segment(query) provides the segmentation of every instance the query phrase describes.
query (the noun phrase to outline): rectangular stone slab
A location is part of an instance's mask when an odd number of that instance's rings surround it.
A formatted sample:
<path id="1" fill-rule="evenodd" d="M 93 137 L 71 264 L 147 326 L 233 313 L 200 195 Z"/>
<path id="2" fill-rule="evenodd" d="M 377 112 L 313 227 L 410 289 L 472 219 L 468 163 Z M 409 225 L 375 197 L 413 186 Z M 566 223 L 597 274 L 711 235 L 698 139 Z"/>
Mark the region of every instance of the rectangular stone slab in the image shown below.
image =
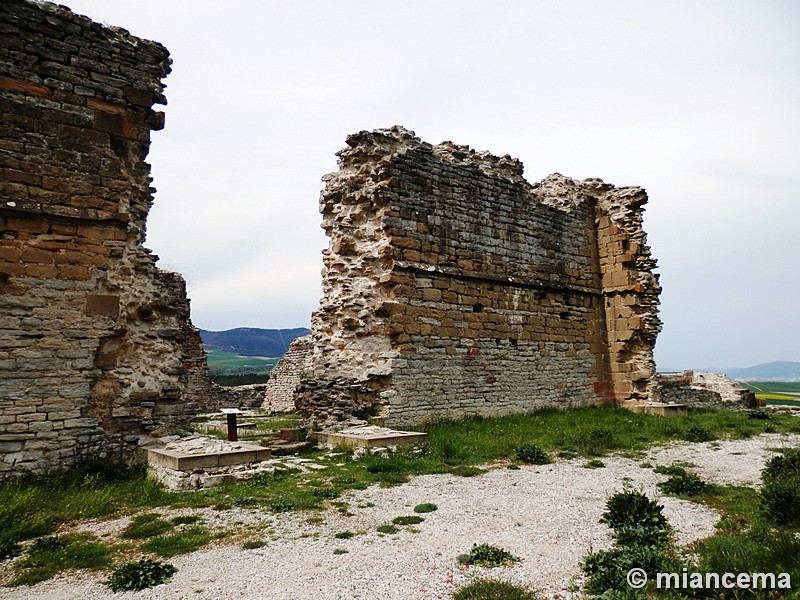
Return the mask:
<path id="1" fill-rule="evenodd" d="M 371 435 L 353 435 L 345 433 L 331 432 L 315 432 L 311 435 L 321 443 L 331 445 L 343 444 L 356 447 L 379 447 L 394 446 L 402 444 L 408 444 L 421 443 L 425 441 L 427 437 L 427 433 L 396 431 L 392 431 L 385 434 Z"/>
<path id="2" fill-rule="evenodd" d="M 161 449 L 147 449 L 147 459 L 149 464 L 183 471 L 257 462 L 268 460 L 271 456 L 271 449 L 253 445 L 242 445 L 241 449 L 214 453 L 196 454 L 185 454 L 173 450 Z"/>

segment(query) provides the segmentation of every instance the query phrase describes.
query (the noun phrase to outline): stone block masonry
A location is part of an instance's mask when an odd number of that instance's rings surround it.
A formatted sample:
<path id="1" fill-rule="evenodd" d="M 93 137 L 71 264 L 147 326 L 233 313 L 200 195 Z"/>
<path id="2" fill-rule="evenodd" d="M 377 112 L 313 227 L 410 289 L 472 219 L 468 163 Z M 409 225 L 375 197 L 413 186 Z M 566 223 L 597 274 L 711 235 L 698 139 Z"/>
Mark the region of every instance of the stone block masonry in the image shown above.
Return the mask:
<path id="1" fill-rule="evenodd" d="M 648 197 L 639 187 L 617 188 L 598 179 L 578 181 L 556 174 L 535 185 L 523 180 L 521 162 L 508 156 L 499 157 L 448 142 L 432 147 L 401 127 L 351 135 L 339 157 L 339 172 L 328 176 L 319 203 L 330 247 L 323 253 L 323 298 L 312 319 L 312 351 L 295 396 L 298 409 L 313 426 L 328 426 L 352 417 L 375 417 L 392 426 L 424 422 L 437 417 L 490 416 L 529 411 L 538 407 L 658 399 L 652 352 L 660 325 L 657 313 L 659 284 L 642 225 L 642 208 Z"/>
<path id="2" fill-rule="evenodd" d="M 162 45 L 136 38 L 124 30 L 102 26 L 61 6 L 17 0 L 2 0 L 0 14 L 0 478 L 12 472 L 38 471 L 64 465 L 83 455 L 132 454 L 142 435 L 182 424 L 194 409 L 187 401 L 187 382 L 198 367 L 199 336 L 189 320 L 189 305 L 181 276 L 156 269 L 156 257 L 143 247 L 145 224 L 153 193 L 147 157 L 151 131 L 163 128 L 163 114 L 151 108 L 166 102 L 161 81 L 171 69 L 168 53 Z"/>

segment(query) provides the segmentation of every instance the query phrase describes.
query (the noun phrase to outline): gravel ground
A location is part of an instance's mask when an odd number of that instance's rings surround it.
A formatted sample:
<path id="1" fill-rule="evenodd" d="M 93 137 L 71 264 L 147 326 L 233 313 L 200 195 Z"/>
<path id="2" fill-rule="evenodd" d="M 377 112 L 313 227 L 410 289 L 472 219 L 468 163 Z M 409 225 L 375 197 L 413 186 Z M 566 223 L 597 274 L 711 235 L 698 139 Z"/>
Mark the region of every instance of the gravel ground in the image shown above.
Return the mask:
<path id="1" fill-rule="evenodd" d="M 757 485 L 760 471 L 772 448 L 799 444 L 800 436 L 766 435 L 746 440 L 676 445 L 654 449 L 643 459 L 603 458 L 607 468 L 590 470 L 582 467 L 583 459 L 538 467 L 524 466 L 517 470 L 498 468 L 476 477 L 466 478 L 444 475 L 419 476 L 406 485 L 353 492 L 343 499 L 351 504 L 352 517 L 333 509 L 321 514 L 326 522 L 319 524 L 307 523 L 308 513 L 276 515 L 255 510 L 203 511 L 203 518 L 210 526 L 236 523 L 267 543 L 263 548 L 243 550 L 240 543 L 215 546 L 170 560 L 179 570 L 169 583 L 148 590 L 115 594 L 102 584 L 104 577 L 89 573 L 70 574 L 27 588 L 1 588 L 0 597 L 8 600 L 183 599 L 402 600 L 448 598 L 455 589 L 481 576 L 531 585 L 548 598 L 569 600 L 580 581 L 579 560 L 590 550 L 610 546 L 609 528 L 597 522 L 609 495 L 621 489 L 625 482 L 657 498 L 656 484 L 666 478 L 638 465 L 645 461 L 653 464 L 694 463 L 693 471 L 714 482 Z M 708 508 L 669 497 L 659 498 L 681 544 L 710 535 L 718 516 Z M 497 544 L 523 559 L 513 566 L 493 569 L 459 566 L 455 556 L 468 552 L 473 543 Z M 376 527 L 402 515 L 412 515 L 414 505 L 424 502 L 436 503 L 439 510 L 427 514 L 415 532 L 403 527 L 398 534 L 378 535 Z M 129 520 L 85 523 L 81 527 L 98 535 L 122 530 Z M 347 530 L 361 533 L 350 539 L 335 539 L 334 533 Z M 336 548 L 348 550 L 343 554 L 333 554 Z"/>

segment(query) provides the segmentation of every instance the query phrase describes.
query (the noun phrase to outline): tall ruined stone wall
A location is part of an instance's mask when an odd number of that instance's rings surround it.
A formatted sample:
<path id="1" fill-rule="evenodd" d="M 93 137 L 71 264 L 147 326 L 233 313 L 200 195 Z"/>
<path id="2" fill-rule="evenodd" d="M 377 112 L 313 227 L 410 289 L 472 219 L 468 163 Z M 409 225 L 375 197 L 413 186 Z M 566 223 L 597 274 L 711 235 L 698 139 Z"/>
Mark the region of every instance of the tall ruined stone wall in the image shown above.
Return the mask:
<path id="1" fill-rule="evenodd" d="M 507 156 L 498 157 L 447 142 L 434 147 L 422 142 L 406 129 L 395 128 L 351 135 L 339 157 L 340 171 L 327 177 L 320 204 L 330 248 L 324 252 L 323 299 L 312 320 L 313 352 L 296 398 L 299 410 L 318 426 L 353 416 L 378 416 L 391 425 L 420 422 L 441 416 L 494 415 L 527 411 L 542 405 L 564 406 L 629 399 L 650 399 L 656 395 L 652 350 L 660 324 L 656 314 L 659 288 L 641 225 L 641 209 L 647 198 L 642 188 L 616 188 L 599 180 L 575 181 L 557 174 L 534 186 L 523 180 L 521 163 Z"/>
<path id="2" fill-rule="evenodd" d="M 145 221 L 153 199 L 147 156 L 151 130 L 163 128 L 163 114 L 152 110 L 153 103 L 165 103 L 161 81 L 171 68 L 167 50 L 161 45 L 133 37 L 124 30 L 104 27 L 61 6 L 18 0 L 4 0 L 0 6 L 0 338 L 0 475 L 63 465 L 82 455 L 131 452 L 142 434 L 183 422 L 191 410 L 184 397 L 188 368 L 186 348 L 198 334 L 191 325 L 182 278 L 155 268 L 157 258 L 144 248 Z"/>

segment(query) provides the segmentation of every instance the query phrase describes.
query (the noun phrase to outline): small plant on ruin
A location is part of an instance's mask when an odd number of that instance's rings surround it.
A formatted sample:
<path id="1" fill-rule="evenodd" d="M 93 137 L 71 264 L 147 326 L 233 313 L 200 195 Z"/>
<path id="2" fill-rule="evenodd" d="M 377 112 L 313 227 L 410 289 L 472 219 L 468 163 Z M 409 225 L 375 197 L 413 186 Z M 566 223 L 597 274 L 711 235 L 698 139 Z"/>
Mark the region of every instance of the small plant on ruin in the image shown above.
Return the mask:
<path id="1" fill-rule="evenodd" d="M 422 503 L 415 506 L 413 510 L 417 513 L 427 513 L 435 511 L 438 509 L 438 505 L 431 503 Z"/>
<path id="2" fill-rule="evenodd" d="M 523 463 L 540 465 L 549 463 L 550 459 L 549 454 L 536 444 L 527 443 L 518 447 L 515 454 L 517 460 Z"/>
<path id="3" fill-rule="evenodd" d="M 457 556 L 458 563 L 468 565 L 477 565 L 489 568 L 509 565 L 519 561 L 520 559 L 502 548 L 484 543 L 485 544 L 474 544 L 469 553 Z"/>
<path id="4" fill-rule="evenodd" d="M 426 520 L 422 517 L 414 515 L 410 516 L 398 516 L 393 519 L 392 523 L 396 525 L 413 525 L 418 524 Z"/>
<path id="5" fill-rule="evenodd" d="M 173 565 L 148 559 L 126 562 L 115 569 L 106 583 L 114 592 L 125 591 L 138 591 L 167 582 L 178 571 Z"/>
<path id="6" fill-rule="evenodd" d="M 490 600 L 494 599 L 511 600 L 537 600 L 537 594 L 528 588 L 507 582 L 481 579 L 482 580 L 476 580 L 454 592 L 452 596 L 453 600 Z"/>

